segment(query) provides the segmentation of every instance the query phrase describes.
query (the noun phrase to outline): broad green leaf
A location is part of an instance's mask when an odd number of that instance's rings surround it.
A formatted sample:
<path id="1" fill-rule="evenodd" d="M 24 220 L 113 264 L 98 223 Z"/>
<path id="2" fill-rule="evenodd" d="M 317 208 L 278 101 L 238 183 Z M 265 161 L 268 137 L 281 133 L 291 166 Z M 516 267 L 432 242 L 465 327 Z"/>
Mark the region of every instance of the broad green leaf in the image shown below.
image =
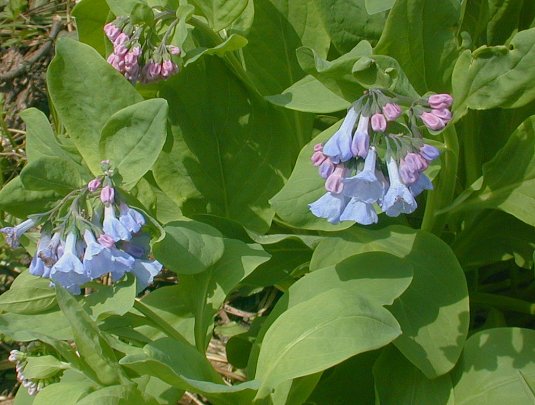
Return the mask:
<path id="1" fill-rule="evenodd" d="M 392 7 L 395 3 L 396 0 L 365 0 L 365 4 L 366 10 L 369 14 L 375 14 L 381 12 L 386 11 L 392 8 Z"/>
<path id="2" fill-rule="evenodd" d="M 63 382 L 48 385 L 41 391 L 38 394 L 35 398 L 33 405 L 48 405 L 52 404 L 73 405 L 78 404 L 80 399 L 89 393 L 93 387 L 87 382 L 69 382 L 61 381 Z"/>
<path id="3" fill-rule="evenodd" d="M 90 369 L 94 375 L 93 377 L 105 385 L 109 385 L 120 382 L 121 378 L 124 378 L 124 374 L 117 362 L 115 354 L 96 324 L 85 311 L 72 295 L 62 288 L 56 285 L 56 291 L 58 303 L 65 317 L 71 326 L 76 345 L 81 358 Z"/>
<path id="4" fill-rule="evenodd" d="M 54 191 L 35 191 L 24 189 L 20 176 L 17 176 L 8 183 L 4 185 L 0 192 L 0 210 L 8 212 L 17 217 L 24 218 L 30 214 L 34 214 L 38 212 L 45 212 L 52 204 L 62 197 Z"/>
<path id="5" fill-rule="evenodd" d="M 147 1 L 143 0 L 107 0 L 108 5 L 110 9 L 115 16 L 129 16 L 137 5 L 147 5 Z"/>
<path id="6" fill-rule="evenodd" d="M 0 311 L 22 314 L 30 314 L 41 313 L 57 306 L 54 289 L 50 287 L 50 280 L 31 275 L 27 272 L 22 272 L 15 280 L 9 290 L 0 295 Z"/>
<path id="7" fill-rule="evenodd" d="M 95 405 L 99 404 L 114 405 L 158 405 L 159 403 L 149 395 L 140 391 L 135 384 L 130 384 L 126 385 L 115 385 L 102 388 L 94 391 L 77 402 L 80 405 Z"/>
<path id="8" fill-rule="evenodd" d="M 499 107 L 504 108 L 517 108 L 535 100 L 535 87 L 531 85 L 535 79 L 535 73 L 532 68 L 535 57 L 535 27 L 517 33 L 512 39 L 508 46 L 501 45 L 489 47 L 483 46 L 474 51 L 465 50 L 459 57 L 455 65 L 452 78 L 454 103 L 454 117 L 459 120 L 466 112 L 468 108 L 479 110 Z"/>
<path id="9" fill-rule="evenodd" d="M 386 13 L 382 13 L 374 15 L 370 15 L 366 10 L 365 4 L 367 0 L 314 0 L 321 15 L 324 25 L 330 36 L 333 44 L 341 54 L 347 53 L 362 40 L 366 40 L 375 44 L 381 35 L 384 25 L 386 17 Z"/>
<path id="10" fill-rule="evenodd" d="M 389 347 L 384 350 L 375 363 L 373 367 L 373 373 L 375 380 L 375 385 L 378 401 L 381 405 L 417 405 L 426 403 L 435 404 L 453 405 L 458 403 L 454 399 L 452 382 L 449 374 L 431 380 L 426 377 L 413 365 L 394 347 Z"/>
<path id="11" fill-rule="evenodd" d="M 72 12 L 74 17 L 76 18 L 76 31 L 80 40 L 96 49 L 101 55 L 105 55 L 106 51 L 107 39 L 104 34 L 103 29 L 108 17 L 110 11 L 106 0 L 81 0 L 75 7 Z"/>
<path id="12" fill-rule="evenodd" d="M 350 256 L 364 252 L 375 251 L 383 251 L 405 259 L 413 266 L 414 275 L 411 285 L 394 303 L 390 309 L 402 327 L 403 333 L 394 343 L 405 356 L 430 379 L 446 373 L 456 364 L 468 331 L 469 315 L 467 286 L 463 271 L 449 246 L 432 234 L 400 226 L 391 226 L 380 230 L 369 230 L 361 228 L 347 231 L 339 238 L 329 238 L 320 242 L 313 255 L 311 263 L 311 270 L 333 265 Z"/>
<path id="13" fill-rule="evenodd" d="M 192 2 L 201 12 L 207 19 L 210 25 L 215 31 L 219 31 L 229 26 L 237 19 L 247 6 L 247 0 L 192 0 Z"/>
<path id="14" fill-rule="evenodd" d="M 214 228 L 208 225 L 195 221 L 175 221 L 168 224 L 164 227 L 166 234 L 163 240 L 154 244 L 153 248 L 155 256 L 167 267 L 173 271 L 180 274 L 193 274 L 203 272 L 213 265 L 223 256 L 224 248 L 224 243 L 221 234 Z"/>
<path id="15" fill-rule="evenodd" d="M 224 239 L 224 253 L 217 263 L 204 272 L 196 275 L 180 277 L 183 288 L 182 294 L 186 294 L 192 311 L 195 315 L 195 330 L 196 346 L 204 351 L 209 342 L 208 336 L 212 334 L 213 319 L 229 294 L 239 283 L 260 265 L 269 259 L 269 255 L 258 245 L 253 244 L 249 245 L 237 240 L 229 239 Z"/>
<path id="16" fill-rule="evenodd" d="M 39 191 L 54 191 L 60 194 L 66 194 L 81 187 L 83 183 L 83 180 L 77 165 L 71 161 L 63 158 L 42 156 L 36 160 L 28 163 L 20 173 L 20 177 L 23 187 L 28 190 Z"/>
<path id="17" fill-rule="evenodd" d="M 15 341 L 24 342 L 36 340 L 40 339 L 42 335 L 59 340 L 69 340 L 73 338 L 73 334 L 69 324 L 63 315 L 61 311 L 56 310 L 38 314 L 31 314 L 33 315 L 9 313 L 0 315 L 0 333 L 9 337 Z"/>
<path id="18" fill-rule="evenodd" d="M 325 292 L 294 306 L 279 316 L 267 331 L 260 351 L 255 378 L 261 381 L 261 387 L 257 397 L 262 398 L 269 394 L 270 389 L 287 380 L 315 373 L 332 366 L 354 355 L 384 346 L 401 334 L 401 329 L 393 316 L 380 305 L 356 295 L 345 289 L 331 289 Z"/>
<path id="19" fill-rule="evenodd" d="M 322 375 L 322 371 L 317 373 L 312 374 L 283 382 L 276 387 L 274 392 L 270 396 L 270 400 L 275 404 L 301 404 L 306 403 L 308 398 L 314 389 Z"/>
<path id="20" fill-rule="evenodd" d="M 534 404 L 535 394 L 533 382 L 535 378 L 535 332 L 531 330 L 518 328 L 496 328 L 477 333 L 467 340 L 461 360 L 452 373 L 452 379 L 454 383 L 455 405 L 498 404 L 508 403 L 518 405 Z"/>
<path id="21" fill-rule="evenodd" d="M 240 35 L 235 34 L 231 34 L 224 42 L 219 45 L 212 48 L 200 47 L 188 52 L 188 58 L 184 65 L 185 66 L 192 63 L 196 61 L 201 57 L 205 55 L 212 55 L 223 56 L 227 52 L 236 51 L 246 46 L 248 42 L 246 38 Z"/>
<path id="22" fill-rule="evenodd" d="M 370 44 L 366 41 L 361 41 L 349 52 L 332 61 L 328 61 L 321 57 L 315 50 L 306 47 L 302 47 L 297 50 L 297 58 L 302 69 L 307 73 L 313 76 L 323 84 L 327 88 L 338 96 L 350 102 L 353 102 L 362 95 L 363 89 L 352 73 L 352 69 L 356 61 L 365 56 L 370 56 L 372 51 Z"/>
<path id="23" fill-rule="evenodd" d="M 154 164 L 163 147 L 167 133 L 167 102 L 162 99 L 150 99 L 124 108 L 111 116 L 103 127 L 99 143 L 100 160 L 110 160 L 117 171 L 122 180 L 122 187 L 128 190 L 134 186 L 140 179 Z"/>
<path id="24" fill-rule="evenodd" d="M 100 156 L 98 145 L 101 131 L 104 125 L 113 114 L 126 107 L 142 100 L 131 84 L 100 56 L 97 51 L 89 46 L 70 39 L 60 39 L 56 45 L 56 55 L 50 64 L 47 76 L 48 89 L 53 103 L 58 113 L 60 119 L 88 166 L 95 175 L 101 175 Z"/>
<path id="25" fill-rule="evenodd" d="M 265 97 L 271 103 L 290 109 L 304 112 L 323 113 L 335 112 L 349 108 L 350 103 L 337 95 L 331 91 L 312 75 L 307 75 L 302 79 L 295 83 L 280 94 Z"/>
<path id="26" fill-rule="evenodd" d="M 293 171 L 288 181 L 285 185 L 270 201 L 271 205 L 278 215 L 283 221 L 296 228 L 318 230 L 333 231 L 348 228 L 354 224 L 346 221 L 336 225 L 329 224 L 325 219 L 315 217 L 309 210 L 308 205 L 316 200 L 326 193 L 324 185 L 324 179 L 319 175 L 317 166 L 315 168 L 310 160 L 315 144 L 324 142 L 337 131 L 340 125 L 338 122 L 320 134 L 316 137 L 303 148 L 298 158 Z"/>
<path id="27" fill-rule="evenodd" d="M 289 173 L 291 156 L 297 147 L 288 140 L 289 127 L 284 116 L 262 100 L 248 94 L 236 79 L 232 78 L 218 58 L 204 58 L 197 63 L 190 65 L 175 79 L 169 80 L 164 86 L 160 94 L 169 101 L 173 138 L 166 144 L 153 169 L 154 176 L 158 185 L 182 210 L 187 217 L 207 213 L 234 220 L 247 227 L 265 233 L 274 214 L 267 201 L 281 188 L 285 176 Z"/>
<path id="28" fill-rule="evenodd" d="M 35 402 L 36 398 L 35 396 L 30 396 L 28 392 L 24 387 L 20 386 L 19 385 L 19 389 L 18 389 L 13 402 L 13 405 L 31 405 Z"/>
<path id="29" fill-rule="evenodd" d="M 513 258 L 518 266 L 529 269 L 533 266 L 533 259 L 532 255 L 535 250 L 535 234 L 532 227 L 506 213 L 494 210 L 486 210 L 477 216 L 460 234 L 453 244 L 452 248 L 464 269 L 471 268 L 479 268 L 493 263 L 509 260 Z"/>
<path id="30" fill-rule="evenodd" d="M 339 364 L 323 373 L 323 375 L 317 386 L 309 398 L 309 402 L 318 404 L 341 405 L 351 404 L 357 397 L 360 405 L 375 405 L 374 379 L 372 373 L 372 367 L 380 352 L 378 351 L 370 351 L 352 357 Z"/>
<path id="31" fill-rule="evenodd" d="M 55 375 L 70 366 L 66 363 L 62 362 L 55 357 L 51 355 L 45 355 L 37 357 L 27 357 L 27 363 L 24 369 L 24 374 L 25 378 L 30 379 L 46 379 Z"/>
<path id="32" fill-rule="evenodd" d="M 532 116 L 517 128 L 510 137 L 505 146 L 498 152 L 494 158 L 483 166 L 483 177 L 477 180 L 473 185 L 457 198 L 447 210 L 454 212 L 469 210 L 478 210 L 488 208 L 496 208 L 513 215 L 522 221 L 535 227 L 535 116 Z"/>
<path id="33" fill-rule="evenodd" d="M 458 54 L 458 46 L 456 38 L 456 31 L 460 16 L 460 4 L 458 0 L 443 0 L 439 2 L 432 0 L 397 0 L 389 13 L 385 28 L 374 51 L 375 54 L 391 56 L 396 59 L 417 91 L 422 94 L 428 91 L 441 92 L 450 92 L 450 80 L 454 64 Z"/>
<path id="34" fill-rule="evenodd" d="M 116 283 L 112 286 L 100 285 L 89 295 L 83 298 L 82 304 L 85 310 L 91 315 L 94 320 L 100 320 L 113 315 L 124 315 L 133 307 L 136 296 L 136 280 L 132 273 L 128 273 L 124 279 Z"/>

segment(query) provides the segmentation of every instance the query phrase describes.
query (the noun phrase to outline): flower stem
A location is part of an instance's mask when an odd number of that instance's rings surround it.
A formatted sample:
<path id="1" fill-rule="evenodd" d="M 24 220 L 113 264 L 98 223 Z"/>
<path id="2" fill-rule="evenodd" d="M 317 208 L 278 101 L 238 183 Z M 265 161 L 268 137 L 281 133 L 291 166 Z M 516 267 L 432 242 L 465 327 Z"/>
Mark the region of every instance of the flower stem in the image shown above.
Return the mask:
<path id="1" fill-rule="evenodd" d="M 531 315 L 535 315 L 535 303 L 530 302 L 510 297 L 500 295 L 478 292 L 470 295 L 470 301 L 474 304 L 493 307 L 501 310 L 510 311 Z"/>
<path id="2" fill-rule="evenodd" d="M 442 168 L 439 174 L 438 183 L 434 191 L 429 192 L 421 229 L 427 231 L 440 235 L 445 225 L 446 216 L 443 214 L 438 215 L 436 212 L 446 207 L 452 202 L 454 196 L 455 186 L 457 178 L 459 146 L 455 127 L 452 125 L 446 129 L 443 133 L 445 149 L 443 164 Z"/>
<path id="3" fill-rule="evenodd" d="M 187 343 L 186 339 L 174 328 L 166 321 L 156 313 L 152 310 L 139 299 L 135 299 L 134 304 L 134 308 L 143 314 L 155 327 L 163 332 L 168 336 L 178 341 L 182 342 Z"/>

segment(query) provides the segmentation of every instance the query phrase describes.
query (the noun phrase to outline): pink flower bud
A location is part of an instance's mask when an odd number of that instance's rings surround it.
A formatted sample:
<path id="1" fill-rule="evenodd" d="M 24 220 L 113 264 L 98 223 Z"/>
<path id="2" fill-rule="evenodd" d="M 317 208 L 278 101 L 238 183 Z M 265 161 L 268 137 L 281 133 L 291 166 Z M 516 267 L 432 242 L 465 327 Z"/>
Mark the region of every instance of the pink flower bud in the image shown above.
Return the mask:
<path id="1" fill-rule="evenodd" d="M 313 153 L 311 157 L 311 160 L 314 166 L 320 166 L 324 161 L 327 157 L 321 151 L 317 151 Z"/>
<path id="2" fill-rule="evenodd" d="M 343 188 L 343 184 L 342 179 L 345 177 L 346 169 L 344 165 L 337 165 L 333 172 L 327 179 L 325 185 L 326 190 L 333 193 L 338 194 L 342 192 Z"/>
<path id="3" fill-rule="evenodd" d="M 129 37 L 125 33 L 121 32 L 113 42 L 114 46 L 122 45 L 128 41 L 129 41 Z"/>
<path id="4" fill-rule="evenodd" d="M 112 23 L 109 23 L 104 26 L 104 31 L 106 35 L 109 39 L 111 42 L 115 41 L 122 31 L 116 26 Z"/>
<path id="5" fill-rule="evenodd" d="M 431 113 L 433 114 L 442 120 L 446 123 L 450 121 L 452 117 L 452 115 L 450 111 L 446 108 L 442 109 L 432 109 Z"/>
<path id="6" fill-rule="evenodd" d="M 106 234 L 103 234 L 99 236 L 98 239 L 99 244 L 107 248 L 111 248 L 115 246 L 115 243 L 112 237 Z"/>
<path id="7" fill-rule="evenodd" d="M 313 148 L 314 152 L 320 151 L 321 153 L 323 150 L 323 144 L 321 143 L 319 143 L 313 146 L 315 147 Z"/>
<path id="8" fill-rule="evenodd" d="M 162 64 L 161 70 L 161 74 L 163 78 L 167 78 L 174 74 L 178 70 L 178 66 L 170 60 L 164 60 Z"/>
<path id="9" fill-rule="evenodd" d="M 100 187 L 101 183 L 100 179 L 96 178 L 95 178 L 88 183 L 87 187 L 90 192 L 94 192 Z"/>
<path id="10" fill-rule="evenodd" d="M 181 49 L 179 47 L 172 45 L 167 46 L 169 53 L 173 55 L 178 56 L 181 54 Z"/>
<path id="11" fill-rule="evenodd" d="M 428 112 L 423 112 L 420 117 L 423 122 L 428 129 L 436 131 L 443 129 L 445 125 L 444 121 L 432 113 Z"/>
<path id="12" fill-rule="evenodd" d="M 112 187 L 108 186 L 104 186 L 101 191 L 100 198 L 102 202 L 105 206 L 107 206 L 111 205 L 114 201 L 114 190 Z"/>
<path id="13" fill-rule="evenodd" d="M 371 118 L 371 125 L 372 129 L 376 132 L 384 132 L 386 129 L 387 123 L 386 119 L 384 115 L 380 113 L 375 113 Z"/>
<path id="14" fill-rule="evenodd" d="M 383 106 L 382 111 L 384 115 L 388 121 L 393 121 L 397 119 L 401 114 L 401 110 L 400 106 L 394 103 L 388 103 Z"/>
<path id="15" fill-rule="evenodd" d="M 450 107 L 452 105 L 453 99 L 449 94 L 434 94 L 436 95 L 431 95 L 428 99 L 428 103 L 431 108 L 434 109 L 442 109 Z"/>

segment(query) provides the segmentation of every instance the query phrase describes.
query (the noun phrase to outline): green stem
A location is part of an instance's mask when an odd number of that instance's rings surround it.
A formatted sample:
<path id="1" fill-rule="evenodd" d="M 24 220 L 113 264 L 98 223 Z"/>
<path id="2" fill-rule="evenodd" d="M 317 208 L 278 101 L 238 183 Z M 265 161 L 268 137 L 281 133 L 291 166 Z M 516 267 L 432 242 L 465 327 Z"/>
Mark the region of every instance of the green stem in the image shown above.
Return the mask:
<path id="1" fill-rule="evenodd" d="M 457 179 L 459 147 L 456 130 L 453 124 L 443 132 L 445 149 L 443 164 L 435 190 L 428 194 L 428 197 L 421 229 L 440 235 L 445 224 L 446 216 L 443 214 L 437 216 L 437 212 L 452 203 L 454 195 L 455 187 Z"/>
<path id="2" fill-rule="evenodd" d="M 535 315 L 535 303 L 533 303 L 518 299 L 494 294 L 484 293 L 474 293 L 470 295 L 471 303 L 495 308 L 506 311 L 511 311 L 531 315 Z"/>
<path id="3" fill-rule="evenodd" d="M 187 343 L 186 339 L 174 328 L 170 324 L 157 314 L 153 311 L 139 299 L 135 299 L 134 304 L 134 308 L 143 314 L 156 328 L 160 330 L 168 336 L 178 341 L 182 342 Z"/>

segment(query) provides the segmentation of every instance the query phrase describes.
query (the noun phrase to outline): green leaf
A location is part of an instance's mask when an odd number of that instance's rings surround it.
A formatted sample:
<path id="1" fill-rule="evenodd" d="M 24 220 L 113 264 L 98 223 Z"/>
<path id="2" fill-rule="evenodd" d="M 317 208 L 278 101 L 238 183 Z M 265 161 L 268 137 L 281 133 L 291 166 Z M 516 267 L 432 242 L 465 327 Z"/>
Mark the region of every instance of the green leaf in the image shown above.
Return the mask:
<path id="1" fill-rule="evenodd" d="M 103 127 L 99 143 L 100 160 L 110 160 L 122 179 L 123 187 L 128 190 L 134 186 L 139 180 L 154 164 L 163 147 L 166 137 L 167 113 L 168 109 L 166 100 L 161 99 L 150 99 L 124 108 L 111 116 Z"/>
<path id="2" fill-rule="evenodd" d="M 484 403 L 495 404 L 509 403 L 517 405 L 532 404 L 535 400 L 535 392 L 533 388 L 533 382 L 535 378 L 535 332 L 531 330 L 518 328 L 497 328 L 483 331 L 475 334 L 467 340 L 462 359 L 452 373 L 452 379 L 454 383 L 455 404 L 461 405 L 478 404 Z"/>
<path id="3" fill-rule="evenodd" d="M 335 112 L 349 108 L 350 103 L 337 95 L 331 91 L 312 75 L 307 75 L 302 79 L 295 83 L 280 94 L 265 97 L 270 103 L 290 109 L 304 112 L 323 113 Z"/>
<path id="4" fill-rule="evenodd" d="M 41 339 L 42 335 L 59 340 L 70 340 L 73 336 L 72 331 L 68 322 L 63 315 L 61 311 L 56 310 L 39 314 L 30 314 L 32 315 L 22 314 L 8 313 L 0 315 L 0 333 L 7 336 L 16 341 L 25 342 Z"/>
<path id="5" fill-rule="evenodd" d="M 219 45 L 212 48 L 202 47 L 193 49 L 193 50 L 188 52 L 188 58 L 183 66 L 186 66 L 196 61 L 201 57 L 205 55 L 213 55 L 222 56 L 226 53 L 238 50 L 246 46 L 248 42 L 246 38 L 240 35 L 235 34 L 231 34 L 226 40 Z"/>
<path id="6" fill-rule="evenodd" d="M 269 259 L 269 255 L 258 245 L 253 244 L 249 245 L 237 240 L 229 239 L 224 239 L 224 254 L 217 263 L 204 272 L 191 276 L 184 276 L 180 279 L 183 286 L 182 294 L 186 294 L 192 311 L 195 315 L 195 339 L 197 347 L 201 350 L 205 350 L 209 342 L 209 337 L 212 333 L 213 319 L 229 294 L 238 284 L 242 280 L 250 274 L 260 265 Z"/>
<path id="7" fill-rule="evenodd" d="M 383 307 L 345 289 L 332 289 L 294 306 L 279 316 L 266 333 L 260 352 L 255 378 L 262 382 L 258 397 L 262 398 L 269 394 L 270 389 L 287 380 L 321 371 L 357 354 L 384 346 L 401 334 L 401 329 L 393 316 Z"/>
<path id="8" fill-rule="evenodd" d="M 314 0 L 322 17 L 323 23 L 331 38 L 333 44 L 341 54 L 347 53 L 362 40 L 366 40 L 375 44 L 381 35 L 386 18 L 386 13 L 383 13 L 370 16 L 366 9 L 365 4 L 370 0 Z"/>
<path id="9" fill-rule="evenodd" d="M 366 10 L 369 14 L 375 14 L 381 12 L 386 11 L 392 8 L 393 5 L 395 4 L 396 0 L 365 0 L 365 4 Z"/>
<path id="10" fill-rule="evenodd" d="M 122 316 L 126 313 L 133 307 L 136 296 L 136 277 L 129 272 L 126 277 L 112 286 L 98 285 L 95 290 L 89 295 L 84 297 L 83 304 L 84 309 L 96 320 L 101 320 L 112 315 L 118 315 Z"/>
<path id="11" fill-rule="evenodd" d="M 98 404 L 115 405 L 129 405 L 133 404 L 140 405 L 158 405 L 159 403 L 149 395 L 140 391 L 135 384 L 129 384 L 127 385 L 117 385 L 101 388 L 82 398 L 77 404 L 82 405 L 94 405 Z"/>
<path id="12" fill-rule="evenodd" d="M 129 16 L 137 5 L 147 5 L 147 2 L 144 0 L 107 0 L 109 7 L 115 16 Z"/>
<path id="13" fill-rule="evenodd" d="M 208 20 L 209 24 L 215 31 L 219 31 L 229 26 L 237 19 L 247 6 L 247 0 L 192 0 L 192 2 Z"/>
<path id="14" fill-rule="evenodd" d="M 37 357 L 27 357 L 27 363 L 24 369 L 24 374 L 25 378 L 30 379 L 46 379 L 55 375 L 59 372 L 69 367 L 67 363 L 63 363 L 55 357 L 51 355 L 44 355 Z"/>
<path id="15" fill-rule="evenodd" d="M 301 150 L 293 171 L 289 179 L 282 189 L 270 200 L 271 205 L 278 215 L 283 221 L 296 228 L 316 230 L 334 231 L 348 228 L 354 224 L 347 222 L 334 225 L 329 223 L 324 219 L 315 217 L 309 210 L 308 205 L 316 200 L 326 193 L 324 185 L 324 179 L 318 174 L 318 168 L 313 166 L 310 160 L 313 150 L 314 145 L 325 141 L 337 131 L 341 123 L 337 123 L 321 133 L 310 142 Z"/>
<path id="16" fill-rule="evenodd" d="M 413 266 L 414 277 L 410 286 L 394 303 L 390 309 L 402 327 L 403 333 L 394 343 L 403 354 L 429 378 L 437 377 L 449 371 L 456 363 L 467 335 L 469 321 L 468 292 L 464 274 L 457 260 L 448 245 L 430 233 L 399 226 L 391 226 L 380 230 L 369 230 L 361 228 L 347 231 L 338 238 L 329 238 L 320 242 L 313 255 L 311 263 L 311 270 L 333 265 L 350 256 L 364 252 L 375 251 L 383 251 L 405 259 Z"/>
<path id="17" fill-rule="evenodd" d="M 92 385 L 87 382 L 82 381 L 74 382 L 63 382 L 48 385 L 41 391 L 38 394 L 35 398 L 33 405 L 44 405 L 57 404 L 61 403 L 63 405 L 75 405 L 79 403 L 78 401 L 92 390 Z"/>
<path id="18" fill-rule="evenodd" d="M 57 301 L 61 309 L 71 326 L 76 345 L 81 358 L 93 373 L 95 378 L 103 384 L 108 385 L 120 382 L 121 378 L 124 378 L 124 374 L 118 364 L 113 350 L 109 345 L 95 323 L 76 300 L 76 299 L 63 288 L 56 286 Z"/>
<path id="19" fill-rule="evenodd" d="M 0 311 L 22 314 L 30 314 L 41 313 L 57 306 L 54 289 L 50 287 L 50 281 L 42 278 L 33 276 L 27 272 L 22 272 L 15 280 L 9 290 L 0 295 Z"/>
<path id="20" fill-rule="evenodd" d="M 163 240 L 154 244 L 153 248 L 155 256 L 168 268 L 180 274 L 193 274 L 203 272 L 218 261 L 222 257 L 224 250 L 224 243 L 221 234 L 214 228 L 208 225 L 195 221 L 175 221 L 168 224 L 164 227 L 166 234 Z"/>
<path id="21" fill-rule="evenodd" d="M 483 177 L 477 180 L 473 185 L 457 198 L 447 210 L 453 212 L 469 210 L 478 210 L 488 208 L 496 208 L 513 215 L 522 221 L 535 227 L 535 116 L 532 116 L 519 126 L 509 138 L 506 144 L 496 155 L 492 160 L 483 165 Z"/>
<path id="22" fill-rule="evenodd" d="M 248 94 L 237 80 L 231 77 L 218 58 L 206 58 L 189 66 L 174 80 L 168 80 L 160 95 L 169 100 L 173 138 L 166 144 L 153 169 L 155 179 L 159 187 L 178 204 L 186 216 L 208 213 L 234 220 L 247 227 L 264 233 L 269 227 L 274 213 L 267 202 L 280 188 L 290 169 L 290 161 L 294 148 L 287 136 L 290 130 L 284 116 L 262 100 Z"/>
<path id="23" fill-rule="evenodd" d="M 479 110 L 498 107 L 505 108 L 516 108 L 527 104 L 535 99 L 535 87 L 531 85 L 535 79 L 535 73 L 531 68 L 535 59 L 535 28 L 517 32 L 507 47 L 502 45 L 490 47 L 484 46 L 472 52 L 467 50 L 460 55 L 455 65 L 452 78 L 454 103 L 453 109 L 455 119 L 460 119 L 466 112 L 468 108 Z"/>
<path id="24" fill-rule="evenodd" d="M 509 260 L 513 258 L 518 266 L 529 269 L 533 266 L 533 259 L 532 255 L 535 250 L 535 235 L 532 227 L 506 213 L 494 210 L 486 210 L 476 217 L 459 235 L 453 244 L 452 248 L 464 269 L 479 268 L 493 263 Z"/>
<path id="25" fill-rule="evenodd" d="M 94 175 L 100 175 L 102 171 L 100 165 L 101 160 L 98 145 L 101 131 L 104 125 L 113 114 L 126 107 L 142 100 L 131 84 L 110 65 L 90 46 L 68 39 L 60 39 L 56 45 L 56 55 L 50 64 L 47 76 L 48 89 L 53 103 L 63 124 Z"/>
<path id="26" fill-rule="evenodd" d="M 34 191 L 25 189 L 22 184 L 20 176 L 17 176 L 3 187 L 0 192 L 0 210 L 8 212 L 17 217 L 24 218 L 31 214 L 38 212 L 43 212 L 47 210 L 51 204 L 56 202 L 61 196 L 53 191 Z"/>
<path id="27" fill-rule="evenodd" d="M 28 190 L 39 191 L 54 191 L 60 194 L 64 195 L 81 187 L 83 182 L 78 166 L 71 161 L 58 157 L 51 157 L 43 156 L 27 164 L 21 172 L 20 176 L 23 187 Z"/>
<path id="28" fill-rule="evenodd" d="M 101 55 L 105 55 L 106 51 L 107 39 L 104 34 L 103 28 L 108 18 L 110 10 L 106 1 L 107 0 L 83 0 L 76 4 L 76 5 L 72 12 L 73 15 L 76 19 L 76 31 L 81 42 L 83 42 L 89 45 L 98 51 Z"/>
<path id="29" fill-rule="evenodd" d="M 457 397 L 453 397 L 453 388 L 450 375 L 445 375 L 431 380 L 427 378 L 415 367 L 394 347 L 388 347 L 381 354 L 373 367 L 373 373 L 375 380 L 375 387 L 377 394 L 378 402 L 383 405 L 416 405 L 425 403 L 451 405 L 457 404 Z"/>
<path id="30" fill-rule="evenodd" d="M 438 2 L 431 0 L 397 0 L 389 13 L 385 28 L 373 53 L 394 57 L 397 60 L 412 84 L 419 93 L 424 93 L 428 91 L 441 92 L 449 92 L 453 66 L 458 55 L 458 46 L 456 38 L 456 32 L 460 16 L 460 2 L 456 0 L 445 0 Z"/>

